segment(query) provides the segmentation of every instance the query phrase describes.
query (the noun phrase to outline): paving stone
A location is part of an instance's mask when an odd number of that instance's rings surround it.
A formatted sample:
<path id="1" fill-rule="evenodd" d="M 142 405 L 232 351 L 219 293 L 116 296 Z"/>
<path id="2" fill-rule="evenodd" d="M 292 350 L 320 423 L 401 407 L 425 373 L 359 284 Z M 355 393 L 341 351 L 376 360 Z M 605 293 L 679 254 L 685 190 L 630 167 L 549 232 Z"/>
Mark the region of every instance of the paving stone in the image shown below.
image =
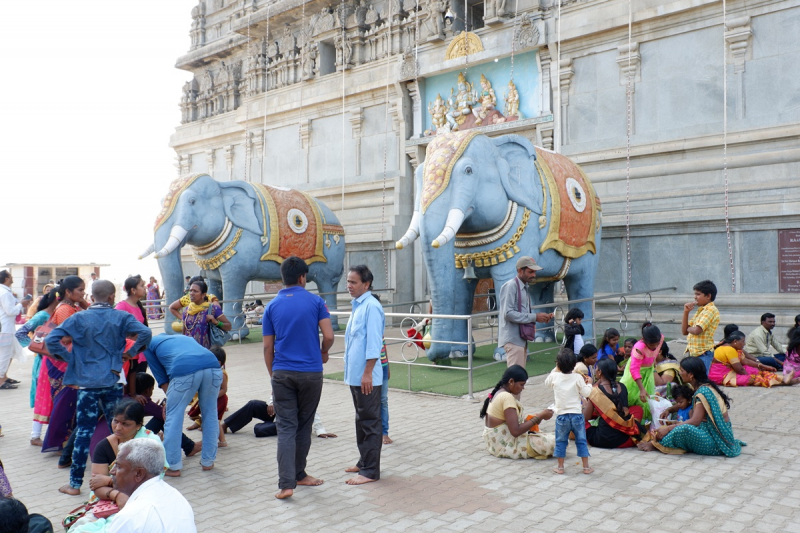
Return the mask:
<path id="1" fill-rule="evenodd" d="M 339 439 L 313 439 L 307 471 L 326 480 L 321 487 L 298 487 L 292 500 L 278 501 L 273 496 L 277 488 L 276 439 L 254 439 L 251 426 L 228 437 L 229 447 L 219 451 L 215 470 L 202 473 L 197 457 L 184 460 L 184 476 L 166 481 L 180 490 L 194 507 L 199 532 L 238 531 L 459 531 L 615 531 L 632 530 L 655 532 L 760 531 L 797 531 L 800 520 L 800 495 L 794 470 L 784 468 L 800 461 L 800 442 L 782 430 L 800 424 L 800 416 L 791 407 L 800 401 L 800 387 L 767 390 L 729 389 L 736 436 L 749 443 L 739 458 L 672 456 L 628 450 L 591 450 L 595 474 L 582 476 L 572 446 L 567 453 L 567 474 L 560 476 L 551 473 L 555 461 L 515 461 L 492 458 L 484 451 L 481 437 L 480 404 L 463 399 L 390 391 L 391 434 L 396 443 L 382 448 L 382 481 L 357 487 L 346 486 L 344 468 L 357 460 L 352 402 L 347 388 L 337 382 L 325 382 L 319 411 L 328 430 L 339 434 Z M 28 445 L 31 415 L 26 384 L 18 389 L 2 391 L 0 454 L 15 493 L 32 511 L 44 514 L 55 523 L 83 500 L 59 494 L 56 489 L 67 481 L 68 472 L 55 468 L 56 458 Z M 269 383 L 259 345 L 228 346 L 229 404 L 232 411 L 251 399 L 269 396 Z M 551 404 L 552 395 L 538 377 L 523 391 L 521 403 L 531 409 Z M 12 364 L 11 376 L 29 376 L 30 364 Z M 446 416 L 447 430 L 433 417 Z M 543 429 L 553 431 L 551 421 Z"/>

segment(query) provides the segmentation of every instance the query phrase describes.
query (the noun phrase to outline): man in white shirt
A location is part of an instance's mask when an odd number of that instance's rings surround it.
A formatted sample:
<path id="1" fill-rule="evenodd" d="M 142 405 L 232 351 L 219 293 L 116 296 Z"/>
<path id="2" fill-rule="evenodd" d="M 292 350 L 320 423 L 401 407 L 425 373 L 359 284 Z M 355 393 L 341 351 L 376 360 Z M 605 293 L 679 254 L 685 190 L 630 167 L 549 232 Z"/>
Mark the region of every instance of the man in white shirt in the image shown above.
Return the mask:
<path id="1" fill-rule="evenodd" d="M 8 379 L 6 374 L 12 359 L 20 357 L 22 349 L 15 337 L 16 328 L 15 321 L 16 317 L 22 310 L 22 305 L 11 290 L 13 278 L 10 272 L 3 269 L 0 273 L 0 389 L 17 388 L 18 381 Z"/>
<path id="2" fill-rule="evenodd" d="M 127 496 L 127 501 L 108 529 L 108 533 L 132 533 L 136 532 L 159 533 L 193 533 L 197 531 L 191 506 L 181 493 L 163 481 L 160 477 L 165 461 L 165 454 L 162 445 L 154 440 L 141 438 L 130 440 L 120 446 L 115 465 L 112 469 L 113 489 L 109 495 L 114 501 Z"/>
<path id="3" fill-rule="evenodd" d="M 91 303 L 92 303 L 91 295 L 93 294 L 93 285 L 97 280 L 97 276 L 95 272 L 91 272 L 89 281 L 86 285 L 85 295 L 85 299 Z"/>

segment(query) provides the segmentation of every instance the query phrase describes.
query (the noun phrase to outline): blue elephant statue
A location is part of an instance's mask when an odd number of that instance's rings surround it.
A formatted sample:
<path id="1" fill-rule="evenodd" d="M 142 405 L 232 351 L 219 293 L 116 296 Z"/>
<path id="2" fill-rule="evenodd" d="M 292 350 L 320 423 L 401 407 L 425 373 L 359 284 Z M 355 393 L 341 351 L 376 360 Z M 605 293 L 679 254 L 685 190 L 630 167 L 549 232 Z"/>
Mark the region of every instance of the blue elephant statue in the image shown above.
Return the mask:
<path id="1" fill-rule="evenodd" d="M 234 339 L 248 335 L 242 304 L 247 283 L 252 280 L 275 281 L 281 279 L 280 266 L 284 258 L 294 255 L 304 259 L 309 266 L 308 281 L 315 282 L 329 309 L 336 310 L 336 290 L 344 269 L 345 246 L 344 231 L 338 220 L 327 206 L 304 192 L 242 181 L 219 182 L 206 174 L 193 174 L 179 178 L 172 182 L 155 224 L 154 242 L 141 257 L 156 253 L 168 304 L 183 296 L 184 276 L 181 261 L 181 248 L 187 244 L 192 246 L 194 259 L 209 282 L 209 291 L 223 301 L 223 312 L 232 322 Z M 165 332 L 172 333 L 173 315 L 166 313 Z M 334 328 L 338 327 L 338 318 L 332 317 Z"/>
<path id="2" fill-rule="evenodd" d="M 601 208 L 593 187 L 581 169 L 566 157 L 534 146 L 521 135 L 507 135 L 491 138 L 474 131 L 467 131 L 435 136 L 427 148 L 425 161 L 417 168 L 415 179 L 415 210 L 408 230 L 395 246 L 401 250 L 420 237 L 430 285 L 433 313 L 444 315 L 471 315 L 477 279 L 492 279 L 497 290 L 516 274 L 514 255 L 531 255 L 542 268 L 529 288 L 532 305 L 553 303 L 556 282 L 563 279 L 570 300 L 593 298 L 601 238 Z M 469 339 L 465 320 L 433 319 L 431 335 L 433 341 L 426 355 L 433 361 L 466 353 Z M 592 303 L 575 304 L 584 312 L 585 338 L 593 338 Z M 539 324 L 543 340 L 554 340 L 553 330 L 544 327 L 551 324 Z M 476 279 L 466 279 L 465 270 L 474 269 Z"/>

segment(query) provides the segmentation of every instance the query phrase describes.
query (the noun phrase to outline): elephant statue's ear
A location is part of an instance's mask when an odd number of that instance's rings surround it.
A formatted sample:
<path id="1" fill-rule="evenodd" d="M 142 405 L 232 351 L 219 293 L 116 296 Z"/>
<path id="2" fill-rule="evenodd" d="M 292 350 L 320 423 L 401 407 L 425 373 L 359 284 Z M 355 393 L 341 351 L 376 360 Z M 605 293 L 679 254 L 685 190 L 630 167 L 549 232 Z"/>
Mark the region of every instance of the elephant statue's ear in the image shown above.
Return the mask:
<path id="1" fill-rule="evenodd" d="M 510 134 L 491 139 L 499 151 L 497 160 L 498 170 L 501 180 L 509 198 L 515 202 L 529 209 L 538 215 L 542 215 L 542 190 L 541 179 L 536 170 L 535 164 L 536 152 L 532 143 L 522 135 Z"/>
<path id="2" fill-rule="evenodd" d="M 262 232 L 256 212 L 256 199 L 249 192 L 246 188 L 238 184 L 228 183 L 222 182 L 220 185 L 225 215 L 229 218 L 234 225 L 248 231 L 257 234 L 261 234 Z"/>

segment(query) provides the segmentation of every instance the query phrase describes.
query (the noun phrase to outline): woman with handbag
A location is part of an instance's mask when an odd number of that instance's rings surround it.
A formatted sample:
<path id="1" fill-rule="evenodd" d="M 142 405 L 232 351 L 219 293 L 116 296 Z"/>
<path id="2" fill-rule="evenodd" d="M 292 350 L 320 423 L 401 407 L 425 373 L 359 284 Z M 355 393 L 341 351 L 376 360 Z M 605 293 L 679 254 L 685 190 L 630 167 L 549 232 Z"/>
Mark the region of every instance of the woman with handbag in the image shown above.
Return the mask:
<path id="1" fill-rule="evenodd" d="M 207 284 L 201 279 L 192 278 L 189 294 L 183 298 L 172 303 L 169 308 L 170 312 L 182 322 L 184 335 L 194 338 L 202 347 L 209 348 L 213 345 L 211 328 L 215 327 L 225 332 L 230 331 L 232 327 L 231 323 L 225 316 L 219 303 L 213 297 L 209 297 Z"/>
<path id="2" fill-rule="evenodd" d="M 15 335 L 20 345 L 26 348 L 31 344 L 31 336 L 37 328 L 45 324 L 52 316 L 59 302 L 57 300 L 54 292 L 48 292 L 38 299 L 37 312 L 22 327 L 18 329 Z M 32 376 L 32 380 L 30 392 L 30 404 L 31 408 L 35 408 L 36 393 L 38 388 L 39 375 L 41 371 L 43 355 L 37 353 L 33 363 Z M 37 421 L 34 417 L 30 442 L 34 446 L 42 446 L 43 442 L 41 436 L 43 426 L 46 422 Z"/>
<path id="3" fill-rule="evenodd" d="M 538 426 L 542 421 L 551 419 L 554 412 L 548 409 L 523 420 L 522 406 L 516 399 L 524 388 L 528 377 L 527 371 L 521 365 L 512 365 L 506 369 L 501 379 L 486 399 L 479 416 L 485 421 L 483 436 L 488 452 L 495 457 L 516 459 L 531 458 L 545 458 L 553 454 L 555 441 L 554 436 L 538 433 Z M 534 435 L 528 432 L 537 431 Z"/>
<path id="4" fill-rule="evenodd" d="M 162 444 L 160 438 L 154 433 L 144 427 L 145 409 L 141 404 L 129 398 L 123 398 L 115 407 L 111 424 L 113 433 L 97 445 L 92 456 L 91 475 L 89 485 L 93 492 L 88 501 L 90 509 L 97 508 L 97 502 L 108 502 L 101 517 L 92 512 L 87 512 L 79 519 L 74 517 L 74 513 L 70 513 L 68 518 L 73 518 L 68 533 L 95 533 L 103 531 L 113 520 L 113 515 L 123 508 L 128 499 L 127 495 L 113 488 L 113 482 L 110 473 L 121 445 L 133 439 L 146 438 Z M 164 469 L 169 466 L 165 462 Z M 106 518 L 101 523 L 101 518 Z"/>
<path id="5" fill-rule="evenodd" d="M 63 379 L 68 364 L 51 357 L 44 357 L 38 380 L 34 412 L 34 420 L 43 423 L 49 423 L 42 447 L 42 452 L 53 452 L 63 450 L 72 432 L 77 400 L 77 390 L 63 385 Z M 52 290 L 58 303 L 50 322 L 56 327 L 76 313 L 89 307 L 89 303 L 85 299 L 85 283 L 79 276 L 67 276 Z M 59 462 L 59 468 L 68 468 L 71 464 L 71 457 L 63 457 Z"/>

